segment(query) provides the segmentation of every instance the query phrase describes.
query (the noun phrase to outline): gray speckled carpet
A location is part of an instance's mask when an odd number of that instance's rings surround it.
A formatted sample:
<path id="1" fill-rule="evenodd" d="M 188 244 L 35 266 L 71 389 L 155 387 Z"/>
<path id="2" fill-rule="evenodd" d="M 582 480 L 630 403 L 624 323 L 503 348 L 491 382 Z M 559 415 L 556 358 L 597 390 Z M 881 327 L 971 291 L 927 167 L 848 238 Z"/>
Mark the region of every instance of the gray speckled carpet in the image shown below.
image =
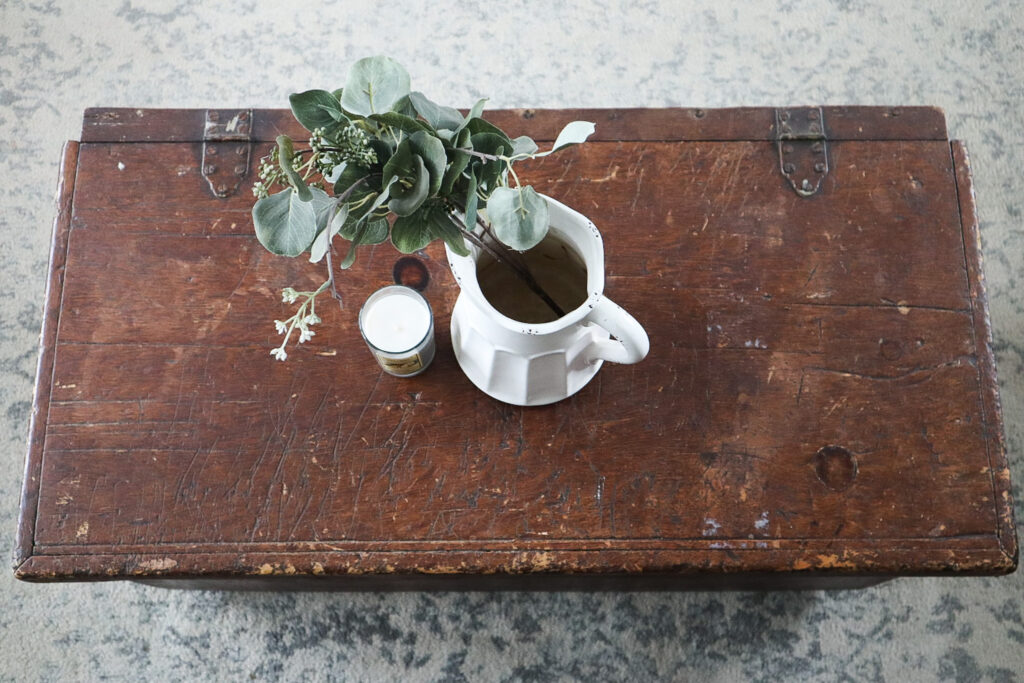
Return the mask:
<path id="1" fill-rule="evenodd" d="M 0 7 L 0 173 L 3 179 L 0 251 L 0 547 L 12 549 L 33 383 L 58 160 L 63 139 L 78 137 L 83 107 L 285 106 L 288 92 L 340 84 L 352 60 L 385 51 L 409 67 L 415 84 L 439 101 L 466 105 L 487 94 L 490 106 L 717 106 L 815 103 L 934 104 L 945 107 L 952 135 L 966 140 L 972 152 L 1003 401 L 1017 502 L 1024 473 L 1024 227 L 1024 2 L 975 0 L 694 2 L 676 0 L 465 3 L 289 3 L 99 0 L 3 0 Z M 128 584 L 27 585 L 0 571 L 0 679 L 23 680 L 572 680 L 902 680 L 1011 681 L 1024 677 L 1024 574 L 998 579 L 906 579 L 859 592 L 750 594 L 243 594 L 168 591 Z"/>

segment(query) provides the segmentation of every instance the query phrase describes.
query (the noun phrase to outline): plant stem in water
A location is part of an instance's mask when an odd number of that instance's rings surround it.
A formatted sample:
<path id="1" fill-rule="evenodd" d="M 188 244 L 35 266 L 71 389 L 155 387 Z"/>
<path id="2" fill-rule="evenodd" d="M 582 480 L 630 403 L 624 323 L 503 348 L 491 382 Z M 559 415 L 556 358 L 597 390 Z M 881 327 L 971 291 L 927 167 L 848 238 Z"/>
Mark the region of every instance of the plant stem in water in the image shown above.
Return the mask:
<path id="1" fill-rule="evenodd" d="M 524 283 L 532 292 L 536 295 L 560 318 L 565 315 L 565 311 L 561 308 L 539 284 L 526 266 L 520 263 L 508 253 L 508 249 L 499 242 L 495 241 L 495 245 L 490 245 L 482 238 L 466 228 L 460 219 L 463 234 L 468 240 L 489 254 L 497 261 L 510 268 Z"/>

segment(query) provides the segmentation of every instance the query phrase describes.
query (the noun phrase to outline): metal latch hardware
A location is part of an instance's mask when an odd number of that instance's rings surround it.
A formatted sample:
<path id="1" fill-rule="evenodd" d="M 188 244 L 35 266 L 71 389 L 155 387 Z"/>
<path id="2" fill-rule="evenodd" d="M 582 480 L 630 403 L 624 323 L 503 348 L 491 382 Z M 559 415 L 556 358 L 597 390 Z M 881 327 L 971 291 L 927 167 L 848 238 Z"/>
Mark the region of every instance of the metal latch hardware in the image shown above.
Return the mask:
<path id="1" fill-rule="evenodd" d="M 776 135 L 781 173 L 789 181 L 795 191 L 802 197 L 809 197 L 819 192 L 823 180 L 829 171 L 827 142 L 824 117 L 821 107 L 775 109 Z"/>
<path id="2" fill-rule="evenodd" d="M 229 197 L 237 191 L 243 179 L 248 175 L 252 143 L 252 109 L 247 110 L 207 110 L 205 116 L 202 156 L 202 174 L 208 183 L 211 191 L 216 197 L 223 198 Z"/>

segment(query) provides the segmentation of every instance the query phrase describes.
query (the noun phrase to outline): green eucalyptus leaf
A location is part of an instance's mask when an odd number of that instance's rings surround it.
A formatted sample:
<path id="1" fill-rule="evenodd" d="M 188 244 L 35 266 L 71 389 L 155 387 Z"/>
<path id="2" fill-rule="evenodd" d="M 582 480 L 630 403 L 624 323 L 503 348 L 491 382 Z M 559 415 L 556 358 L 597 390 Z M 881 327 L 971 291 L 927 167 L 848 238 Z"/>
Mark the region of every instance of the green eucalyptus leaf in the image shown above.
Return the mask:
<path id="1" fill-rule="evenodd" d="M 438 208 L 430 213 L 433 237 L 442 239 L 457 255 L 464 256 L 468 256 L 470 252 L 467 248 L 461 230 L 450 215 L 442 208 Z"/>
<path id="2" fill-rule="evenodd" d="M 292 163 L 294 155 L 293 145 L 292 140 L 287 136 L 281 135 L 276 139 L 279 155 L 279 166 L 284 173 L 290 184 L 296 191 L 298 198 L 306 203 L 312 199 L 312 193 L 302 178 L 294 168 Z"/>
<path id="3" fill-rule="evenodd" d="M 317 128 L 326 128 L 340 121 L 347 120 L 336 97 L 330 92 L 323 90 L 310 90 L 306 92 L 290 94 L 289 99 L 292 112 L 295 117 L 307 130 L 311 131 Z"/>
<path id="4" fill-rule="evenodd" d="M 510 140 L 506 137 L 487 132 L 471 134 L 470 141 L 473 149 L 479 152 L 492 155 L 511 155 L 512 151 L 512 145 Z"/>
<path id="5" fill-rule="evenodd" d="M 414 153 L 413 158 L 415 166 L 413 186 L 406 188 L 400 184 L 395 186 L 391 193 L 392 197 L 388 205 L 389 209 L 399 217 L 411 215 L 420 207 L 427 198 L 429 193 L 430 175 L 420 155 Z"/>
<path id="6" fill-rule="evenodd" d="M 338 203 L 336 199 L 317 187 L 310 187 L 311 195 L 311 203 L 314 209 L 314 213 L 318 231 L 326 228 L 334 210 Z"/>
<path id="7" fill-rule="evenodd" d="M 435 202 L 425 204 L 413 214 L 398 217 L 391 231 L 392 242 L 401 253 L 412 253 L 424 248 L 436 239 L 443 239 L 458 255 L 469 255 L 465 246 L 461 230 L 441 204 Z"/>
<path id="8" fill-rule="evenodd" d="M 322 259 L 335 235 L 339 233 L 345 222 L 349 213 L 347 205 L 342 204 L 334 214 L 326 228 L 321 229 L 314 240 L 310 248 L 310 262 L 317 263 Z"/>
<path id="9" fill-rule="evenodd" d="M 351 242 L 345 256 L 339 264 L 339 267 L 344 270 L 349 268 L 353 265 L 355 261 L 358 244 L 357 242 Z"/>
<path id="10" fill-rule="evenodd" d="M 302 201 L 294 189 L 288 188 L 283 191 L 258 200 L 253 207 L 252 214 L 256 235 L 261 244 L 269 251 L 275 254 L 294 257 L 299 255 L 309 248 L 317 232 L 317 214 L 312 201 Z"/>
<path id="11" fill-rule="evenodd" d="M 549 153 L 570 145 L 583 143 L 595 131 L 595 127 L 593 123 L 585 121 L 573 121 L 566 125 L 558 135 L 554 144 Z"/>
<path id="12" fill-rule="evenodd" d="M 391 230 L 391 241 L 400 252 L 408 254 L 424 248 L 434 239 L 431 211 L 429 206 L 424 206 L 419 210 L 407 216 L 398 216 Z"/>
<path id="13" fill-rule="evenodd" d="M 340 264 L 340 268 L 347 269 L 353 265 L 356 255 L 357 247 L 367 244 L 379 244 L 387 239 L 390 225 L 386 219 L 374 219 L 360 223 L 353 235 L 348 251 Z"/>
<path id="14" fill-rule="evenodd" d="M 348 206 L 342 203 L 334 214 L 328 226 L 329 233 L 332 237 L 339 233 L 347 220 L 349 212 Z"/>
<path id="15" fill-rule="evenodd" d="M 387 233 L 391 226 L 387 221 L 387 218 L 354 218 L 350 213 L 339 233 L 342 238 L 351 242 L 358 236 L 359 244 L 376 245 L 387 240 Z M 383 237 L 381 232 L 383 228 Z"/>
<path id="16" fill-rule="evenodd" d="M 426 132 L 417 132 L 410 136 L 409 141 L 412 150 L 422 158 L 430 176 L 429 195 L 433 196 L 440 190 L 447 163 L 447 159 L 443 143 L 436 137 Z"/>
<path id="17" fill-rule="evenodd" d="M 416 119 L 416 109 L 409 97 L 409 95 L 402 95 L 391 107 L 391 111 L 402 116 L 407 116 L 411 119 Z"/>
<path id="18" fill-rule="evenodd" d="M 384 217 L 378 217 L 373 214 L 388 200 L 390 190 L 396 179 L 392 179 L 385 186 L 368 208 L 352 221 L 351 226 L 347 220 L 341 231 L 342 236 L 351 241 L 349 248 L 340 265 L 341 269 L 348 269 L 354 262 L 358 245 L 370 243 L 375 244 L 383 241 L 387 238 L 388 222 Z M 352 219 L 351 213 L 348 218 Z"/>
<path id="19" fill-rule="evenodd" d="M 496 188 L 487 200 L 487 213 L 496 236 L 501 242 L 515 250 L 524 251 L 538 244 L 548 232 L 549 224 L 547 203 L 532 187 L 528 186 L 516 189 L 503 187 Z"/>
<path id="20" fill-rule="evenodd" d="M 464 119 L 461 113 L 456 109 L 449 107 L 437 105 L 419 91 L 409 92 L 409 99 L 416 112 L 433 128 L 439 130 L 443 129 L 454 130 L 462 125 Z"/>
<path id="21" fill-rule="evenodd" d="M 410 85 L 409 73 L 396 61 L 383 55 L 361 59 L 351 67 L 342 95 L 341 106 L 346 110 L 363 116 L 390 111 L 404 96 L 409 95 Z"/>
<path id="22" fill-rule="evenodd" d="M 392 111 L 411 118 L 415 119 L 417 113 L 410 100 L 409 95 L 405 95 L 398 100 L 392 108 Z"/>
<path id="23" fill-rule="evenodd" d="M 480 117 L 484 108 L 487 98 L 482 98 L 476 102 L 459 125 L 455 132 L 459 132 L 468 126 L 470 122 Z M 474 131 L 478 133 L 482 131 Z"/>
<path id="24" fill-rule="evenodd" d="M 405 139 L 400 143 L 391 157 L 383 167 L 383 179 L 385 183 L 390 182 L 395 179 L 410 177 L 416 169 L 414 158 L 415 154 L 413 153 L 409 139 Z"/>
<path id="25" fill-rule="evenodd" d="M 511 145 L 511 141 L 508 135 L 501 129 L 482 118 L 477 117 L 468 120 L 465 127 L 470 130 L 473 135 L 488 133 L 496 136 L 502 139 Z"/>
<path id="26" fill-rule="evenodd" d="M 477 182 L 475 176 L 470 175 L 468 182 L 465 204 L 464 220 L 465 226 L 468 230 L 472 231 L 476 225 L 477 219 L 479 198 L 477 194 Z"/>
<path id="27" fill-rule="evenodd" d="M 387 202 L 391 195 L 392 188 L 397 181 L 397 178 L 391 178 L 385 185 L 382 190 L 371 204 L 367 210 L 363 213 L 363 217 L 368 217 Z"/>
<path id="28" fill-rule="evenodd" d="M 511 140 L 513 152 L 511 156 L 532 155 L 538 151 L 538 147 L 534 140 L 527 136 L 520 136 Z"/>
<path id="29" fill-rule="evenodd" d="M 354 185 L 368 176 L 369 174 L 366 169 L 354 164 L 346 164 L 341 171 L 333 186 L 335 196 L 339 196 L 343 194 Z M 345 200 L 348 204 L 357 201 L 374 190 L 368 180 L 354 189 Z"/>
<path id="30" fill-rule="evenodd" d="M 410 134 L 423 131 L 429 131 L 430 129 L 428 125 L 420 121 L 396 112 L 384 112 L 384 113 L 369 115 L 368 119 L 378 122 Z"/>
<path id="31" fill-rule="evenodd" d="M 445 195 L 451 194 L 456 184 L 463 172 L 469 164 L 471 159 L 470 155 L 464 152 L 458 151 L 459 148 L 466 149 L 471 149 L 471 133 L 464 129 L 459 134 L 455 142 L 454 148 L 448 152 L 450 156 L 448 160 L 448 166 L 443 178 L 441 192 Z"/>
<path id="32" fill-rule="evenodd" d="M 372 168 L 381 168 L 390 158 L 392 154 L 392 149 L 388 143 L 383 140 L 372 137 L 367 141 L 372 150 L 373 149 L 377 158 L 377 162 Z"/>
<path id="33" fill-rule="evenodd" d="M 381 243 L 387 240 L 389 235 L 390 225 L 386 218 L 380 218 L 367 221 L 367 228 L 359 244 L 367 244 L 371 245 Z"/>

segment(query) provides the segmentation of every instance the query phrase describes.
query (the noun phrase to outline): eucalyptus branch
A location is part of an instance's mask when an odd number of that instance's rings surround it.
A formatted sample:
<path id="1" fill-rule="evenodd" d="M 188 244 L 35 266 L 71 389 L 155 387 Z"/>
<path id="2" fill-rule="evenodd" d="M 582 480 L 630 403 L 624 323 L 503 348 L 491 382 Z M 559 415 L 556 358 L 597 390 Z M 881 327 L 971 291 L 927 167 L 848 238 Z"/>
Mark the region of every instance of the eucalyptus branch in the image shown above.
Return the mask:
<path id="1" fill-rule="evenodd" d="M 274 321 L 285 341 L 272 353 L 283 361 L 292 331 L 298 331 L 300 344 L 313 336 L 310 327 L 320 322 L 315 312 L 315 297 L 326 291 L 343 306 L 335 278 L 333 239 L 340 225 L 360 226 L 349 240 L 351 251 L 338 268 L 351 266 L 358 246 L 389 240 L 403 254 L 418 251 L 437 239 L 451 239 L 450 229 L 436 222 L 439 205 L 452 214 L 462 239 L 509 270 L 559 317 L 565 313 L 537 281 L 521 252 L 541 242 L 549 230 L 547 205 L 532 187 L 522 185 L 514 166 L 516 161 L 544 156 L 567 145 L 582 143 L 593 131 L 593 124 L 576 120 L 563 127 L 550 151 L 537 155 L 537 144 L 526 135 L 514 139 L 482 117 L 482 100 L 466 115 L 455 108 L 438 105 L 410 88 L 408 71 L 388 57 L 369 57 L 354 64 L 342 89 L 298 92 L 289 97 L 294 118 L 310 133 L 308 145 L 297 150 L 290 136 L 282 135 L 260 163 L 259 177 L 251 189 L 257 200 L 252 212 L 257 239 L 272 253 L 295 258 L 307 252 L 318 261 L 325 254 L 328 279 L 315 291 L 282 290 L 284 300 L 299 309 L 288 321 Z M 487 205 L 487 222 L 479 216 L 467 227 L 465 198 Z M 333 197 L 328 178 L 334 177 L 339 190 Z M 386 183 L 381 168 L 388 167 Z"/>
<path id="2" fill-rule="evenodd" d="M 344 310 L 343 300 L 337 290 L 334 275 L 334 271 L 332 261 L 332 255 L 333 247 L 331 243 L 329 243 L 325 254 L 328 273 L 328 280 L 330 287 L 332 297 L 338 301 L 340 310 Z"/>
<path id="3" fill-rule="evenodd" d="M 472 156 L 491 161 L 496 161 L 505 160 L 501 156 L 489 154 L 466 148 L 454 148 L 454 151 L 462 152 Z"/>

